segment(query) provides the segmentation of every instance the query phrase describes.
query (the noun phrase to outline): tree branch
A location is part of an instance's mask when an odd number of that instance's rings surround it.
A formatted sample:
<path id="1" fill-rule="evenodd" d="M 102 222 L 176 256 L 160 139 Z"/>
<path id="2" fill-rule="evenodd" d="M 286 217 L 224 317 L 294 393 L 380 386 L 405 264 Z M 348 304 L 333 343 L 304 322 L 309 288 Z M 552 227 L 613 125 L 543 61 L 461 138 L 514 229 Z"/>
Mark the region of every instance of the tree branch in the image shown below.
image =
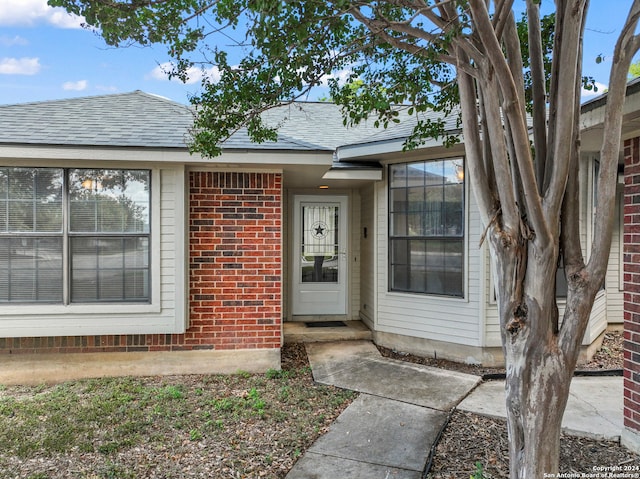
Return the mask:
<path id="1" fill-rule="evenodd" d="M 482 143 L 483 165 L 487 178 L 488 187 L 490 191 L 495 192 L 499 190 L 496 180 L 493 167 L 493 155 L 491 151 L 491 145 L 489 141 L 483 141 Z M 484 96 L 481 90 L 478 90 L 477 93 L 479 113 L 480 113 L 480 130 L 486 137 L 488 130 Z"/>
<path id="2" fill-rule="evenodd" d="M 560 250 L 564 262 L 565 274 L 568 279 L 580 273 L 584 267 L 584 260 L 580 238 L 581 233 L 580 228 L 580 140 L 581 133 L 579 121 L 581 112 L 577 107 L 574 112 L 574 129 L 571 140 L 572 145 L 568 179 L 561 211 Z M 574 91 L 575 101 L 579 103 L 581 94 L 582 78 L 578 75 Z M 582 48 L 578 56 L 579 62 L 578 71 L 582 71 Z M 569 279 L 569 295 L 573 294 L 574 287 Z"/>
<path id="3" fill-rule="evenodd" d="M 571 304 L 573 299 L 581 288 L 576 288 L 581 282 L 574 279 L 579 278 L 584 268 L 584 260 L 580 238 L 581 234 L 580 227 L 580 135 L 579 121 L 580 110 L 576 109 L 575 114 L 575 126 L 572 141 L 573 145 L 569 167 L 569 174 L 561 211 L 560 222 L 559 254 L 562 258 L 564 263 L 564 273 L 568 283 L 567 304 Z M 571 323 L 576 321 L 577 317 L 573 312 L 571 307 L 566 307 L 562 324 L 563 329 L 574 329 L 580 325 Z M 575 95 L 578 102 L 581 90 L 581 77 L 576 85 Z M 554 333 L 558 333 L 560 329 L 557 316 L 554 319 Z M 584 334 L 574 332 L 581 340 Z M 573 351 L 563 346 L 562 350 L 568 352 Z M 589 316 L 584 317 L 585 327 Z M 579 344 L 575 344 L 576 349 Z"/>
<path id="4" fill-rule="evenodd" d="M 397 48 L 407 52 L 411 54 L 427 58 L 425 47 L 405 42 L 398 38 L 391 35 L 384 29 L 388 27 L 390 22 L 382 22 L 378 19 L 372 19 L 363 14 L 358 8 L 352 7 L 346 11 L 353 16 L 356 20 L 369 29 L 374 36 L 380 36 L 385 41 Z"/>
<path id="5" fill-rule="evenodd" d="M 540 21 L 539 3 L 531 0 L 527 0 L 528 37 L 530 70 L 531 74 L 533 113 L 533 133 L 535 153 L 536 174 L 540 195 L 544 187 L 544 175 L 547 156 L 547 122 L 546 99 L 546 85 Z"/>
<path id="6" fill-rule="evenodd" d="M 551 165 L 551 175 L 548 189 L 544 192 L 543 201 L 545 215 L 549 218 L 558 217 L 564 196 L 571 155 L 572 144 L 569 140 L 573 138 L 575 115 L 575 109 L 579 108 L 574 92 L 577 80 L 581 75 L 578 70 L 579 60 L 578 52 L 586 15 L 586 0 L 578 0 L 574 2 L 558 1 L 559 7 L 563 4 L 564 12 L 560 28 L 560 33 L 562 40 L 558 43 L 559 49 L 556 54 L 562 66 L 562 72 L 559 76 L 557 83 L 557 115 L 554 134 L 554 143 L 550 153 L 553 158 Z M 550 224 L 555 238 L 559 235 L 558 225 Z"/>
<path id="7" fill-rule="evenodd" d="M 492 22 L 494 30 L 496 33 L 496 37 L 500 39 L 502 37 L 504 29 L 507 23 L 513 15 L 512 9 L 514 0 L 503 0 L 496 3 L 496 7 Z"/>
<path id="8" fill-rule="evenodd" d="M 493 197 L 490 179 L 483 160 L 483 147 L 484 143 L 481 139 L 479 130 L 475 83 L 473 78 L 462 70 L 458 70 L 458 84 L 460 95 L 463 128 L 468 171 L 472 184 L 472 189 L 478 202 L 481 219 L 485 225 L 489 225 L 491 218 L 495 215 L 497 206 Z M 460 64 L 467 64 L 469 60 L 465 51 L 458 47 L 457 56 Z"/>
<path id="9" fill-rule="evenodd" d="M 521 215 L 518 210 L 515 192 L 511 180 L 508 149 L 505 136 L 502 117 L 499 106 L 500 102 L 498 82 L 491 66 L 487 63 L 479 68 L 483 74 L 479 80 L 483 94 L 484 103 L 483 103 L 487 126 L 488 130 L 484 132 L 484 141 L 489 141 L 491 146 L 493 173 L 499 186 L 497 192 L 502 210 L 503 224 L 504 229 L 514 236 L 519 232 Z"/>
<path id="10" fill-rule="evenodd" d="M 593 297 L 602 284 L 606 274 L 615 216 L 617 167 L 620 149 L 623 118 L 623 110 L 626 94 L 627 74 L 633 57 L 640 48 L 640 36 L 634 36 L 640 14 L 640 0 L 634 0 L 621 34 L 615 46 L 606 104 L 603 131 L 603 141 L 600 153 L 600 169 L 597 182 L 598 194 L 598 205 L 595 216 L 593 241 L 589 261 L 578 278 L 572 280 L 577 284 L 571 286 L 577 289 L 586 289 Z M 582 321 L 565 322 L 560 331 L 558 341 L 562 351 L 577 351 L 587 325 L 588 316 Z"/>
<path id="11" fill-rule="evenodd" d="M 522 104 L 524 98 L 519 97 L 513 77 L 506 61 L 500 44 L 494 34 L 489 15 L 483 0 L 469 0 L 472 15 L 477 27 L 476 29 L 486 49 L 488 59 L 494 69 L 503 97 L 503 113 L 509 118 L 516 157 L 511 159 L 517 166 L 522 182 L 528 220 L 533 228 L 539 245 L 543 246 L 549 244 L 550 233 L 548 225 L 543 214 L 542 206 L 532 165 L 528 133 L 525 118 L 522 114 Z M 509 184 L 498 181 L 500 185 Z"/>

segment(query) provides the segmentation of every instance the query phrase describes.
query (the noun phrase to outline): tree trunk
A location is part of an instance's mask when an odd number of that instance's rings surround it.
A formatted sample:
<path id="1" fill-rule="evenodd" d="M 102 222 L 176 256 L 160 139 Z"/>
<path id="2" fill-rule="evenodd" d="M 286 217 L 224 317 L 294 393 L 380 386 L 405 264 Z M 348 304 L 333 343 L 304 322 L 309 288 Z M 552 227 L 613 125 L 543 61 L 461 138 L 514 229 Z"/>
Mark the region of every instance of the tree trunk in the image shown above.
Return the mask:
<path id="1" fill-rule="evenodd" d="M 568 397 L 571 370 L 565 366 L 563 357 L 558 351 L 553 340 L 549 341 L 542 341 L 537 345 L 523 345 L 518 339 L 514 340 L 508 349 L 512 350 L 507 356 L 506 400 L 507 404 L 507 424 L 510 436 L 509 451 L 510 475 L 511 479 L 542 478 L 547 473 L 557 473 L 559 464 L 559 443 L 562 418 Z M 545 307 L 529 316 L 529 320 L 536 321 L 536 316 L 545 314 Z"/>
<path id="2" fill-rule="evenodd" d="M 506 390 L 507 396 L 507 425 L 509 432 L 509 460 L 510 478 L 521 479 L 537 477 L 545 477 L 545 473 L 558 473 L 560 442 L 560 427 L 569 392 L 570 377 L 565 378 L 567 370 L 562 364 L 562 357 L 547 344 L 542 344 L 530 360 L 519 359 L 519 366 L 510 368 L 507 378 Z"/>
<path id="3" fill-rule="evenodd" d="M 495 258 L 498 302 L 501 319 L 501 329 L 506 365 L 506 394 L 507 424 L 510 438 L 509 455 L 511 479 L 540 478 L 546 474 L 557 474 L 559 465 L 559 446 L 561 423 L 569 392 L 570 383 L 594 295 L 590 290 L 578 288 L 576 284 L 571 284 L 564 320 L 579 325 L 576 329 L 579 339 L 568 345 L 559 346 L 558 315 L 555 287 L 555 276 L 557 268 L 558 246 L 538 249 L 533 240 L 524 235 L 511 235 L 494 230 L 491 240 L 491 248 Z"/>

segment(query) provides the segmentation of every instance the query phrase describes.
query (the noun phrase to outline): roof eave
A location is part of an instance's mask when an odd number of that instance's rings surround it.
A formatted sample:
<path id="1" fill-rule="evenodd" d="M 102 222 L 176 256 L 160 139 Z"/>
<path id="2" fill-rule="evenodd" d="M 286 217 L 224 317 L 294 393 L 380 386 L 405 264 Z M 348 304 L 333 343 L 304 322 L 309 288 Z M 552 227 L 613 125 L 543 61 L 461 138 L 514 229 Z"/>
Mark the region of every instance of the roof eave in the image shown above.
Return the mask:
<path id="1" fill-rule="evenodd" d="M 339 162 L 350 161 L 356 162 L 361 161 L 369 161 L 379 156 L 392 153 L 398 153 L 404 151 L 406 141 L 406 137 L 392 139 L 340 146 L 336 150 L 336 155 Z M 418 148 L 423 149 L 442 147 L 443 143 L 442 139 L 428 139 L 421 144 Z M 460 135 L 460 131 L 449 131 L 448 134 L 455 135 Z"/>
<path id="2" fill-rule="evenodd" d="M 382 180 L 382 168 L 372 169 L 353 169 L 331 168 L 321 177 L 326 180 L 357 180 L 378 181 Z"/>
<path id="3" fill-rule="evenodd" d="M 604 92 L 604 93 L 596 97 L 585 102 L 581 106 L 581 113 L 586 113 L 595 109 L 602 107 L 606 104 L 607 100 L 608 92 Z M 626 92 L 626 96 L 632 95 L 640 91 L 640 77 L 635 79 L 634 79 L 627 83 Z"/>

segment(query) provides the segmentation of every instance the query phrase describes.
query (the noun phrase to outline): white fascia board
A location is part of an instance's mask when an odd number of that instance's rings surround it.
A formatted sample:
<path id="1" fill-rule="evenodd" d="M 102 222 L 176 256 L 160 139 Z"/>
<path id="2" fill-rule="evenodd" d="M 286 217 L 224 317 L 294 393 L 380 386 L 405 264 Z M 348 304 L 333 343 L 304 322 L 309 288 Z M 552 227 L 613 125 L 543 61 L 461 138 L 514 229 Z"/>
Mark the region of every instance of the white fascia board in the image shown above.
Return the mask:
<path id="1" fill-rule="evenodd" d="M 341 146 L 337 148 L 336 152 L 339 160 L 344 160 L 368 157 L 374 156 L 387 153 L 393 153 L 401 151 L 405 140 L 403 139 L 397 139 L 395 140 L 391 140 L 376 142 Z"/>
<path id="2" fill-rule="evenodd" d="M 581 130 L 588 130 L 597 126 L 601 126 L 604 121 L 604 107 L 600 107 L 581 114 L 580 119 L 580 126 Z"/>
<path id="3" fill-rule="evenodd" d="M 296 150 L 284 151 L 280 150 L 276 151 L 272 150 L 226 150 L 219 156 L 212 159 L 197 157 L 193 157 L 190 163 L 212 163 L 229 164 L 286 165 L 308 165 L 331 166 L 333 163 L 333 151 L 312 151 Z"/>
<path id="4" fill-rule="evenodd" d="M 401 153 L 406 139 L 395 139 L 359 144 L 347 145 L 338 147 L 336 151 L 339 160 L 345 160 L 370 159 L 377 156 L 392 153 Z M 443 146 L 443 139 L 428 139 L 415 150 L 434 148 Z M 461 143 L 465 141 L 460 133 Z"/>
<path id="5" fill-rule="evenodd" d="M 185 149 L 178 149 L 110 147 L 83 147 L 40 145 L 6 145 L 0 145 L 0 159 L 15 160 L 28 160 L 103 161 L 168 163 L 189 164 L 232 164 L 255 165 L 322 165 L 331 166 L 333 159 L 333 151 L 302 151 L 293 150 L 289 151 L 275 150 L 226 150 L 220 156 L 213 158 L 205 158 L 197 154 L 191 154 Z"/>
<path id="6" fill-rule="evenodd" d="M 582 113 L 580 119 L 580 126 L 582 130 L 587 130 L 596 127 L 602 126 L 604 122 L 604 118 L 606 103 L 605 104 Z M 636 92 L 626 97 L 623 107 L 623 115 L 627 115 L 640 112 L 640 92 Z"/>
<path id="7" fill-rule="evenodd" d="M 0 145 L 0 158 L 4 159 L 59 160 L 83 160 L 106 161 L 152 162 L 183 163 L 190 161 L 191 156 L 186 149 L 121 148 L 113 147 L 83 147 L 40 145 L 5 145 Z"/>
<path id="8" fill-rule="evenodd" d="M 331 169 L 325 173 L 322 178 L 329 180 L 365 180 L 378 181 L 382 180 L 382 169 Z"/>

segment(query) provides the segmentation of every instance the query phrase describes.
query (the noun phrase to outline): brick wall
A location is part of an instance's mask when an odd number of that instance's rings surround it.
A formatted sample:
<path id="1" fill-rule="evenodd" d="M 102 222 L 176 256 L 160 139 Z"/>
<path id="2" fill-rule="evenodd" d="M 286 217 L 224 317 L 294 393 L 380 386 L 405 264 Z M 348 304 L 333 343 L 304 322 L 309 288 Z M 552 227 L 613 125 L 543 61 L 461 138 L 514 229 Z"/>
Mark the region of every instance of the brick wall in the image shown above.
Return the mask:
<path id="1" fill-rule="evenodd" d="M 238 349 L 279 348 L 281 344 L 282 265 L 281 260 L 281 174 L 192 172 L 190 176 L 189 251 L 189 288 L 190 324 L 185 334 L 156 334 L 15 338 L 0 338 L 0 354 L 31 353 L 111 352 L 169 351 L 206 349 Z"/>
<path id="2" fill-rule="evenodd" d="M 624 142 L 625 179 L 624 196 L 624 338 L 624 423 L 626 428 L 640 433 L 640 138 L 635 138 Z"/>
<path id="3" fill-rule="evenodd" d="M 191 174 L 190 237 L 190 299 L 192 328 L 200 328 L 194 339 L 201 340 L 205 337 L 219 349 L 272 348 L 280 347 L 282 285 L 281 240 L 281 176 L 277 174 L 254 174 L 197 172 Z"/>

